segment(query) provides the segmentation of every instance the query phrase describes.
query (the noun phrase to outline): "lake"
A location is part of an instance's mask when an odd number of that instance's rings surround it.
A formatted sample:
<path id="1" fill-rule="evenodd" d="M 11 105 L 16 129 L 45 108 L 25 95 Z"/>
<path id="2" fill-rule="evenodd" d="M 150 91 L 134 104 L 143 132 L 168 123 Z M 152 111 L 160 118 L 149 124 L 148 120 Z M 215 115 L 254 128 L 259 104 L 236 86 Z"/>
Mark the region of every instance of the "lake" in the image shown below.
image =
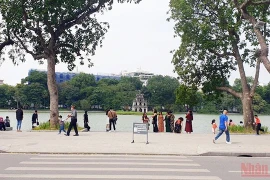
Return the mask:
<path id="1" fill-rule="evenodd" d="M 219 114 L 215 115 L 199 114 L 194 113 L 193 128 L 194 133 L 211 133 L 211 120 L 216 118 L 216 121 L 219 125 Z M 116 127 L 117 131 L 126 132 L 132 132 L 133 122 L 141 122 L 141 116 L 135 115 L 118 115 L 118 119 Z M 91 127 L 91 131 L 105 131 L 105 128 L 107 120 L 105 113 L 97 112 L 88 112 L 89 120 L 89 124 Z M 22 131 L 30 131 L 32 127 L 32 123 L 31 121 L 32 115 L 34 111 L 24 110 L 24 118 L 22 124 Z M 15 110 L 1 110 L 0 115 L 4 118 L 8 115 L 11 121 L 11 125 L 16 131 L 16 125 L 17 123 Z M 45 122 L 49 120 L 49 111 L 38 111 L 39 119 L 39 123 Z M 235 124 L 239 124 L 243 117 L 242 115 L 238 114 L 228 114 L 229 119 L 232 119 Z M 270 116 L 264 115 L 258 116 L 261 120 L 262 126 L 266 126 L 270 127 Z M 83 127 L 83 117 L 84 111 L 78 111 L 78 125 Z M 69 113 L 68 111 L 61 111 L 60 114 L 65 119 Z M 175 118 L 186 116 L 183 114 L 175 114 Z M 152 124 L 149 131 L 152 132 Z M 149 111 L 148 116 L 152 115 Z"/>

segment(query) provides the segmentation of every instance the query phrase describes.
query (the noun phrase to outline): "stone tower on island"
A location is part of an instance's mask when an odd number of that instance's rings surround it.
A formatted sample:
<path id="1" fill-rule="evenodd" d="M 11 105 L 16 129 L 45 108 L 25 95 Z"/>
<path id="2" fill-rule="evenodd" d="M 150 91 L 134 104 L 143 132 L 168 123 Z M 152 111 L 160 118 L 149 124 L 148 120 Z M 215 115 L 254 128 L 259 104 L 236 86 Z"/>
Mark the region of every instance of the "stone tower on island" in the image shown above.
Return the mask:
<path id="1" fill-rule="evenodd" d="M 138 94 L 137 94 L 135 99 L 134 99 L 132 107 L 132 111 L 139 112 L 148 112 L 148 107 L 147 100 L 144 99 L 144 95 L 140 93 Z"/>

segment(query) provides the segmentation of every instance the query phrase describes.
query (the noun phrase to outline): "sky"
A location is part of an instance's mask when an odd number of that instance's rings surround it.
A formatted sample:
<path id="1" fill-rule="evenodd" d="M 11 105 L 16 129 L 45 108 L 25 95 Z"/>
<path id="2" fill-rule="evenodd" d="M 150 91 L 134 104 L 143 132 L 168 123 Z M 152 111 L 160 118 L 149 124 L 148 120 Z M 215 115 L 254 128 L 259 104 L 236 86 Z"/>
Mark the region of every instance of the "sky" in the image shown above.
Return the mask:
<path id="1" fill-rule="evenodd" d="M 91 58 L 95 66 L 88 68 L 86 62 L 84 66 L 80 66 L 78 61 L 78 68 L 73 69 L 76 72 L 82 72 L 94 74 L 119 74 L 123 71 L 133 72 L 139 69 L 157 74 L 178 77 L 173 71 L 174 67 L 171 62 L 172 58 L 171 50 L 177 49 L 180 44 L 180 38 L 174 38 L 173 22 L 168 22 L 166 19 L 170 16 L 166 13 L 169 9 L 169 0 L 144 0 L 139 4 L 132 4 L 128 3 L 122 4 L 114 4 L 112 9 L 97 17 L 101 21 L 109 22 L 110 26 L 108 33 L 106 33 L 102 48 L 97 48 L 96 55 Z M 27 61 L 16 66 L 8 59 L 0 65 L 0 79 L 4 81 L 5 84 L 15 85 L 20 82 L 22 78 L 26 77 L 30 69 L 39 69 L 46 70 L 47 66 L 45 62 L 42 66 L 29 55 L 26 56 Z M 270 74 L 265 69 L 262 65 L 259 82 L 266 85 L 269 81 Z M 67 65 L 62 63 L 56 66 L 56 72 L 68 72 Z M 254 76 L 255 70 L 249 67 L 246 71 L 247 76 Z M 231 84 L 235 78 L 239 78 L 239 72 L 233 72 L 230 80 Z"/>

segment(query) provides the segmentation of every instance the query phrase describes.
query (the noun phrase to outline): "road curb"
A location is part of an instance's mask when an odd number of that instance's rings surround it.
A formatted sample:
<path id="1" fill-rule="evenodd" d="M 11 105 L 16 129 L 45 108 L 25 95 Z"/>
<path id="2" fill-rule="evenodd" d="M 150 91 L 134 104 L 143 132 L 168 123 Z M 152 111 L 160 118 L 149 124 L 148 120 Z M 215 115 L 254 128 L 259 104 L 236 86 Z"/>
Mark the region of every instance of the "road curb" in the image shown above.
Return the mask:
<path id="1" fill-rule="evenodd" d="M 241 157 L 270 157 L 270 153 L 249 153 L 245 152 L 247 153 L 226 152 L 206 152 L 208 153 L 204 153 L 199 156 L 226 156 Z"/>
<path id="2" fill-rule="evenodd" d="M 102 153 L 84 152 L 80 152 L 76 153 L 72 152 L 68 153 L 70 152 L 14 152 L 0 151 L 0 154 L 55 154 L 74 155 L 133 155 L 158 156 L 206 156 L 204 157 L 211 156 L 219 156 L 238 157 L 270 157 L 270 153 L 245 153 L 227 152 L 209 152 L 201 154 L 162 154 L 144 153 Z"/>

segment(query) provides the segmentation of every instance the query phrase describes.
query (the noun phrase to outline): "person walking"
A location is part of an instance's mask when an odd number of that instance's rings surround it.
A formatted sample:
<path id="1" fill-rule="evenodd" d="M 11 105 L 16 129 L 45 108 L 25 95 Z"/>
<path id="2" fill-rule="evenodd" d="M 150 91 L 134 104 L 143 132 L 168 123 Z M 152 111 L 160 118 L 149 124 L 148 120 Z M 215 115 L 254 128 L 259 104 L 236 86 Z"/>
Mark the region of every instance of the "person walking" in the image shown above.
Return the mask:
<path id="1" fill-rule="evenodd" d="M 154 112 L 154 113 L 152 117 L 153 131 L 154 132 L 158 132 L 158 128 L 157 119 L 157 111 L 155 108 L 153 112 Z"/>
<path id="2" fill-rule="evenodd" d="M 215 121 L 215 119 L 213 119 L 211 125 L 212 123 L 212 131 L 214 135 L 216 132 L 217 125 Z"/>
<path id="3" fill-rule="evenodd" d="M 261 128 L 261 122 L 259 118 L 258 119 L 258 115 L 255 115 L 254 118 L 255 118 L 256 132 L 257 135 L 260 135 L 259 132 L 260 131 L 264 132 L 264 129 Z"/>
<path id="4" fill-rule="evenodd" d="M 191 134 L 191 132 L 193 132 L 192 124 L 193 118 L 193 113 L 190 109 L 186 115 L 186 120 L 185 129 L 186 133 Z"/>
<path id="5" fill-rule="evenodd" d="M 84 128 L 88 129 L 86 130 L 89 131 L 90 131 L 90 126 L 87 124 L 89 123 L 87 111 L 85 111 L 84 118 Z"/>
<path id="6" fill-rule="evenodd" d="M 116 124 L 117 116 L 116 112 L 112 110 L 114 109 L 110 108 L 110 110 L 108 112 L 109 121 L 110 127 L 109 128 L 109 132 L 111 132 L 112 128 L 112 124 L 113 126 L 114 131 L 116 131 L 115 124 Z"/>
<path id="7" fill-rule="evenodd" d="M 36 127 L 35 126 L 35 124 L 38 125 L 36 124 L 38 121 L 38 114 L 36 109 L 32 116 L 32 128 Z"/>
<path id="8" fill-rule="evenodd" d="M 19 107 L 16 111 L 17 126 L 17 132 L 22 132 L 21 129 L 22 122 L 23 118 L 23 111 L 21 107 Z"/>
<path id="9" fill-rule="evenodd" d="M 75 108 L 76 107 L 72 105 L 71 108 L 71 114 L 67 116 L 69 117 L 67 118 L 71 118 L 71 122 L 70 122 L 68 130 L 66 134 L 66 136 L 69 136 L 70 134 L 71 129 L 74 128 L 75 134 L 74 136 L 79 136 L 77 128 L 77 112 Z"/>
<path id="10" fill-rule="evenodd" d="M 226 110 L 224 110 L 222 115 L 220 115 L 219 131 L 219 132 L 215 138 L 213 139 L 213 143 L 215 143 L 218 138 L 225 132 L 226 136 L 226 142 L 227 144 L 231 144 L 229 131 L 228 126 L 228 116 L 227 118 L 228 111 Z"/>

